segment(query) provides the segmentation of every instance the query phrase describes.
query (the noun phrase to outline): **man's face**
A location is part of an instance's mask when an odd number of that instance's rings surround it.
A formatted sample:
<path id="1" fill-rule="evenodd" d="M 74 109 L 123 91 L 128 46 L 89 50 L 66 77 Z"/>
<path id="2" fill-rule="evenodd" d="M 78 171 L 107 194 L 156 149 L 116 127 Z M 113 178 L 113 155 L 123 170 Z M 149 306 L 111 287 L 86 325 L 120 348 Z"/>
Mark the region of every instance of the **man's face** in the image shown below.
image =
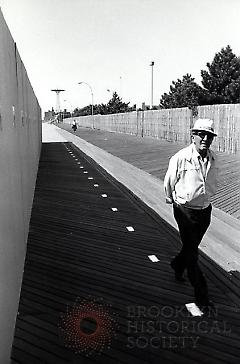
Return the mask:
<path id="1" fill-rule="evenodd" d="M 203 131 L 194 131 L 192 134 L 193 139 L 193 143 L 194 143 L 198 152 L 206 152 L 209 148 L 212 142 L 214 137 L 213 134 Z"/>

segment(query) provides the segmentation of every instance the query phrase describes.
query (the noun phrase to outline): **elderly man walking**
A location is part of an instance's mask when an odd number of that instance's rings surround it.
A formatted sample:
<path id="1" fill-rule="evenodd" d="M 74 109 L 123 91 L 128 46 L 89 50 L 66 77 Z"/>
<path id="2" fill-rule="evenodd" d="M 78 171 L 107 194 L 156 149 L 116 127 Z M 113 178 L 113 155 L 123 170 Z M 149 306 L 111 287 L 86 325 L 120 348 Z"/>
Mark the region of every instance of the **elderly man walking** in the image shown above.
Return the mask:
<path id="1" fill-rule="evenodd" d="M 210 224 L 212 207 L 210 202 L 211 196 L 215 193 L 217 185 L 217 175 L 216 156 L 210 148 L 213 139 L 216 135 L 213 128 L 213 121 L 209 119 L 197 119 L 191 132 L 192 144 L 176 153 L 170 160 L 168 169 L 164 181 L 164 187 L 166 195 L 166 203 L 173 203 L 173 209 L 174 217 L 178 225 L 180 236 L 182 243 L 182 248 L 178 255 L 171 262 L 171 266 L 174 271 L 176 281 L 184 281 L 183 273 L 186 268 L 189 280 L 193 287 L 196 303 L 201 309 L 205 309 L 213 305 L 209 298 L 207 284 L 198 264 L 198 247 L 204 235 Z"/>

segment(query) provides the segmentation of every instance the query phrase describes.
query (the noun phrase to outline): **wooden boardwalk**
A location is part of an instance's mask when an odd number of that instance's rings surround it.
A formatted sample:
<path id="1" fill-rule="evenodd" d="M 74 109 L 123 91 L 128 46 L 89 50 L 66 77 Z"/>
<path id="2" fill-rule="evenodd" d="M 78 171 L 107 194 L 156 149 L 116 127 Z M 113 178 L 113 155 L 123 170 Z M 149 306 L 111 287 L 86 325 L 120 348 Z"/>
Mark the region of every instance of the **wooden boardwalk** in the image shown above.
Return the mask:
<path id="1" fill-rule="evenodd" d="M 201 253 L 201 262 L 206 273 L 210 291 L 217 308 L 216 317 L 192 318 L 185 309 L 184 304 L 193 301 L 193 290 L 188 283 L 182 284 L 176 283 L 169 265 L 169 261 L 179 248 L 178 236 L 175 230 L 85 155 L 70 143 L 47 143 L 43 145 L 33 206 L 19 310 L 12 352 L 12 364 L 100 363 L 113 364 L 123 363 L 150 364 L 198 364 L 202 363 L 221 364 L 234 364 L 239 362 L 240 352 L 240 301 L 237 275 L 234 285 L 230 288 L 224 272 Z M 95 340 L 98 349 L 102 349 L 102 353 L 87 355 Z M 82 313 L 89 318 L 85 328 L 79 328 L 83 320 Z M 154 263 L 147 257 L 154 254 L 160 262 Z M 73 337 L 78 354 L 70 348 Z M 74 304 L 78 309 L 74 311 Z"/>
<path id="2" fill-rule="evenodd" d="M 151 138 L 143 138 L 125 134 L 113 133 L 103 131 L 84 128 L 78 128 L 76 135 L 116 156 L 133 165 L 149 173 L 162 180 L 164 179 L 170 157 L 183 147 L 184 145 Z M 219 172 L 219 183 L 217 192 L 213 198 L 213 205 L 240 220 L 240 154 L 229 154 L 217 152 L 220 167 Z M 63 128 L 68 131 L 72 132 L 71 127 L 66 124 L 58 124 L 58 126 Z"/>

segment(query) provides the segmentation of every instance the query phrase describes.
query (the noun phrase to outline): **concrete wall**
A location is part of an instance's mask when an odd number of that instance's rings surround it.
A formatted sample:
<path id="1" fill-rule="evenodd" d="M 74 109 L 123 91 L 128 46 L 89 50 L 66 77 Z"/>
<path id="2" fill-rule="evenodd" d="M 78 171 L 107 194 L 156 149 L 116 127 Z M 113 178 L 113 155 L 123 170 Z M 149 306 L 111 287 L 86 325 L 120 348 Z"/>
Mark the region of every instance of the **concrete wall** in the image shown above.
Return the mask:
<path id="1" fill-rule="evenodd" d="M 41 110 L 28 78 L 25 68 L 21 60 L 16 46 L 0 10 L 0 364 L 10 363 L 10 355 L 13 337 L 21 284 L 32 203 L 41 145 Z"/>

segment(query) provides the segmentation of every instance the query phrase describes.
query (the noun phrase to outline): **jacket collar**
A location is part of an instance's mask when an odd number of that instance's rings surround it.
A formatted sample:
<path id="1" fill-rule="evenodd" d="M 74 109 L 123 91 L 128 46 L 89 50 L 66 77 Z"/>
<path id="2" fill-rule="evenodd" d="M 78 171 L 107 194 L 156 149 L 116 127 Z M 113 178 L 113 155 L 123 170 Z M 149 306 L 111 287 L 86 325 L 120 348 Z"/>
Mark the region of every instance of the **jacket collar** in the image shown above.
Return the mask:
<path id="1" fill-rule="evenodd" d="M 189 161 L 190 161 L 195 158 L 198 158 L 199 154 L 196 149 L 194 143 L 193 143 L 188 146 L 190 147 L 187 147 L 186 155 L 186 159 Z M 212 150 L 209 149 L 207 153 L 207 157 L 209 157 L 210 161 L 213 160 L 215 160 L 215 156 Z"/>

